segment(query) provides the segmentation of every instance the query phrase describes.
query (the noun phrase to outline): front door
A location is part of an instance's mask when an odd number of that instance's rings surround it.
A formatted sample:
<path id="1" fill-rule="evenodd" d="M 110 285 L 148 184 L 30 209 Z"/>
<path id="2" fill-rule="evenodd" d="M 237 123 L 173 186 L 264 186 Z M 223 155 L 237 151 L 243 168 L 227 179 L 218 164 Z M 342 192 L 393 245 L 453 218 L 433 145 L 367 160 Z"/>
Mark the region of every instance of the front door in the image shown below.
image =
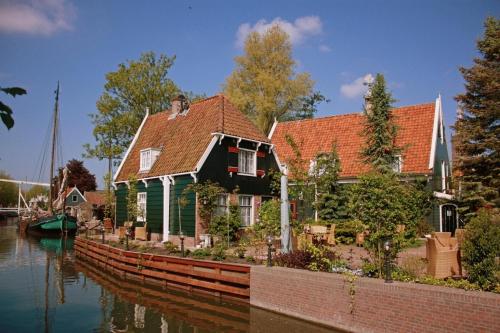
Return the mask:
<path id="1" fill-rule="evenodd" d="M 451 204 L 446 204 L 441 206 L 441 217 L 442 231 L 445 232 L 451 232 L 453 236 L 455 231 L 457 227 L 458 223 L 456 206 Z"/>

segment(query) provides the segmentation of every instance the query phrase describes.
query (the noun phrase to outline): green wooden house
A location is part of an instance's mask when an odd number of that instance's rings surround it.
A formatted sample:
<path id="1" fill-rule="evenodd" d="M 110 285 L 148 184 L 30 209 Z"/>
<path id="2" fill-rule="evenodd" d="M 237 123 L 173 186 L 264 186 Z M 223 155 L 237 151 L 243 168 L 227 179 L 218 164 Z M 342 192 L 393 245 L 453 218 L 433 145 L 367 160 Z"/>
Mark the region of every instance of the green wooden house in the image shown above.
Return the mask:
<path id="1" fill-rule="evenodd" d="M 222 95 L 217 95 L 189 105 L 182 96 L 173 101 L 172 109 L 152 115 L 147 114 L 139 128 L 114 177 L 114 184 L 116 191 L 116 218 L 117 226 L 128 220 L 127 207 L 128 180 L 130 175 L 134 175 L 139 181 L 137 185 L 138 193 L 137 199 L 138 205 L 145 213 L 145 218 L 152 240 L 177 242 L 180 229 L 186 237 L 187 246 L 197 245 L 200 241 L 200 236 L 206 232 L 197 213 L 198 205 L 195 192 L 184 193 L 187 202 L 179 205 L 180 200 L 186 187 L 194 182 L 204 182 L 208 180 L 216 182 L 227 190 L 227 194 L 221 195 L 218 201 L 219 209 L 226 209 L 230 202 L 238 203 L 241 211 L 242 223 L 247 227 L 255 223 L 260 203 L 270 197 L 270 169 L 279 170 L 274 147 L 268 138 L 260 132 L 248 118 L 233 106 L 227 98 Z M 237 195 L 232 192 L 238 187 Z"/>
<path id="2" fill-rule="evenodd" d="M 439 96 L 434 103 L 423 104 L 394 108 L 393 113 L 398 130 L 396 145 L 405 148 L 394 170 L 410 177 L 423 177 L 427 179 L 428 185 L 433 191 L 435 196 L 441 199 L 427 219 L 432 228 L 437 231 L 454 231 L 458 225 L 458 218 L 455 205 L 449 202 L 452 198 L 450 164 L 443 115 L 441 97 Z M 318 154 L 330 151 L 332 143 L 336 142 L 341 166 L 340 183 L 355 183 L 358 176 L 370 171 L 370 166 L 363 162 L 360 153 L 365 141 L 361 135 L 364 125 L 364 115 L 359 113 L 304 120 L 276 123 L 273 127 L 269 136 L 276 147 L 279 159 L 284 163 L 294 157 L 293 151 L 286 141 L 286 135 L 290 135 L 299 145 L 303 158 L 312 162 Z M 314 217 L 315 213 L 312 208 L 308 217 Z M 292 214 L 296 204 L 292 201 Z"/>

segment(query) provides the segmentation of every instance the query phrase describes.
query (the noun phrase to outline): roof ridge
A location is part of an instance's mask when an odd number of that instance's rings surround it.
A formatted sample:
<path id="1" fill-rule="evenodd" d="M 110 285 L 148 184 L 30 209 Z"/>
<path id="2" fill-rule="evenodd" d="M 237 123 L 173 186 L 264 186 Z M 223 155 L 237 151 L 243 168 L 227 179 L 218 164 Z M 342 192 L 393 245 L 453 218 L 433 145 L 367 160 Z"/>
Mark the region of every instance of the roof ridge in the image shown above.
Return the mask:
<path id="1" fill-rule="evenodd" d="M 294 120 L 281 122 L 278 124 L 284 124 L 295 123 L 312 121 L 329 119 L 332 118 L 336 117 L 357 116 L 363 116 L 363 112 L 362 111 L 360 112 L 353 112 L 341 114 L 329 115 L 323 117 Z M 434 103 L 432 102 L 426 102 L 428 103 L 423 103 L 394 107 L 393 110 L 395 110 L 413 107 L 420 106 L 430 105 L 434 105 Z"/>

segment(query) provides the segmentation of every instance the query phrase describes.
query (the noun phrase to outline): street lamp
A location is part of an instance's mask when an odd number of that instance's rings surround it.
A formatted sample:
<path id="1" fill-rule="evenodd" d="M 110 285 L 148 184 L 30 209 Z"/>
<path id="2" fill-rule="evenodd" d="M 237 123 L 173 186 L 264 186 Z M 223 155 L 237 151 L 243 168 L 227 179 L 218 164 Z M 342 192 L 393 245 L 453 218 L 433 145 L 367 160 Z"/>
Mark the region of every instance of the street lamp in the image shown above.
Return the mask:
<path id="1" fill-rule="evenodd" d="M 392 266 L 391 258 L 392 242 L 390 238 L 389 238 L 384 241 L 383 245 L 384 253 L 384 258 L 385 278 L 385 283 L 391 283 L 393 282 L 392 278 L 392 274 L 391 270 Z"/>
<path id="2" fill-rule="evenodd" d="M 102 237 L 101 241 L 103 245 L 105 242 L 105 228 L 103 224 L 102 224 L 100 228 L 101 233 Z"/>
<path id="3" fill-rule="evenodd" d="M 184 246 L 184 240 L 185 238 L 183 233 L 182 230 L 179 232 L 179 236 L 181 243 L 181 257 L 185 257 Z"/>
<path id="4" fill-rule="evenodd" d="M 267 265 L 268 267 L 272 267 L 272 253 L 273 237 L 272 235 L 268 235 L 266 238 L 266 242 L 268 247 L 268 252 Z"/>

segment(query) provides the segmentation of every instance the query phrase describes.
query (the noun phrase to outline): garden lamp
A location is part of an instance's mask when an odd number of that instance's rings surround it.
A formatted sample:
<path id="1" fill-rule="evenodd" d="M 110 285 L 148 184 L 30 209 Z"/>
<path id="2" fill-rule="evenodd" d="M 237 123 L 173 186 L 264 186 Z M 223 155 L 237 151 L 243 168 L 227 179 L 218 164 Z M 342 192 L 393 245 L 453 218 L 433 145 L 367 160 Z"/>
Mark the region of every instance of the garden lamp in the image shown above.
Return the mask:
<path id="1" fill-rule="evenodd" d="M 184 246 L 184 240 L 185 238 L 183 233 L 182 230 L 179 232 L 179 236 L 181 243 L 181 256 L 184 257 L 185 257 Z"/>
<path id="2" fill-rule="evenodd" d="M 393 282 L 392 277 L 391 266 L 391 257 L 392 243 L 391 239 L 386 239 L 383 244 L 384 254 L 385 254 L 384 258 L 385 274 L 385 283 L 391 283 Z"/>
<path id="3" fill-rule="evenodd" d="M 103 224 L 102 224 L 100 228 L 102 238 L 101 239 L 102 244 L 106 243 L 105 242 L 105 228 Z"/>
<path id="4" fill-rule="evenodd" d="M 268 235 L 266 238 L 266 242 L 268 247 L 268 252 L 267 265 L 268 267 L 272 267 L 272 253 L 273 237 L 272 235 Z"/>

